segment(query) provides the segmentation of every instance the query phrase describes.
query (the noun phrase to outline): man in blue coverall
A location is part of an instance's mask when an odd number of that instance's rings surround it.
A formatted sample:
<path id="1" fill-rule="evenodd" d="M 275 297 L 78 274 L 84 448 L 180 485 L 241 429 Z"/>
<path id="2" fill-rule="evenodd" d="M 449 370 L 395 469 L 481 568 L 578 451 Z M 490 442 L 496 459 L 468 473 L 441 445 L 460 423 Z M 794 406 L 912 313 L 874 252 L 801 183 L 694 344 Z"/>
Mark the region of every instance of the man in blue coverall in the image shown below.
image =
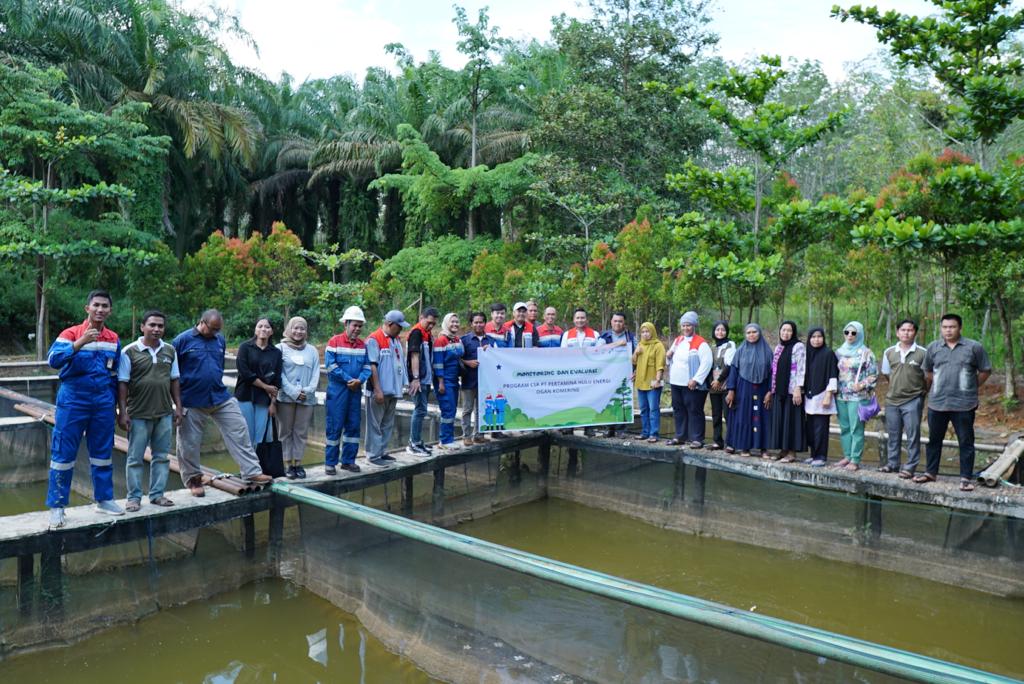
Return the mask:
<path id="1" fill-rule="evenodd" d="M 68 504 L 74 466 L 82 436 L 86 436 L 96 509 L 111 515 L 124 515 L 124 510 L 113 501 L 112 452 L 114 439 L 116 396 L 116 373 L 120 350 L 119 337 L 104 324 L 112 309 L 112 298 L 105 290 L 93 290 L 87 297 L 85 309 L 88 317 L 81 324 L 65 329 L 51 345 L 47 359 L 49 365 L 58 370 L 60 381 L 52 440 L 47 505 L 50 509 L 50 526 L 57 529 L 65 524 L 65 508 Z"/>
<path id="2" fill-rule="evenodd" d="M 341 469 L 352 472 L 360 472 L 360 467 L 355 463 L 360 437 L 362 387 L 370 377 L 371 373 L 365 342 L 359 337 L 366 320 L 362 311 L 358 306 L 350 306 L 342 316 L 345 332 L 334 336 L 329 340 L 325 353 L 325 362 L 328 373 L 328 382 L 326 402 L 326 433 L 325 474 L 335 475 L 339 457 L 339 445 L 340 441 Z"/>

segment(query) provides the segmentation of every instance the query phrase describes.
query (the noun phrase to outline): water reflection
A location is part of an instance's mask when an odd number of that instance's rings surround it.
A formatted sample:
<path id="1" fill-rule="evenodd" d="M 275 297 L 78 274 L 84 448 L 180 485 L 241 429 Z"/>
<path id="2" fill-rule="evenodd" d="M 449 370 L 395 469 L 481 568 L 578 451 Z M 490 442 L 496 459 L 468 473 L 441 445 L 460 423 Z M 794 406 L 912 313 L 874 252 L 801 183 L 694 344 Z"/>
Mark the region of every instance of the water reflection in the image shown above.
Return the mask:
<path id="1" fill-rule="evenodd" d="M 133 625 L 113 628 L 72 646 L 0 661 L 0 682 L 43 684 L 107 684 L 125 680 L 129 673 L 143 673 L 140 678 L 153 684 L 199 682 L 206 684 L 257 684 L 274 682 L 367 684 L 418 683 L 434 681 L 407 660 L 386 650 L 373 636 L 365 632 L 354 617 L 295 585 L 277 579 L 257 582 L 213 599 L 162 611 Z M 345 650 L 344 636 L 358 630 L 360 648 Z M 337 642 L 330 632 L 338 625 Z"/>

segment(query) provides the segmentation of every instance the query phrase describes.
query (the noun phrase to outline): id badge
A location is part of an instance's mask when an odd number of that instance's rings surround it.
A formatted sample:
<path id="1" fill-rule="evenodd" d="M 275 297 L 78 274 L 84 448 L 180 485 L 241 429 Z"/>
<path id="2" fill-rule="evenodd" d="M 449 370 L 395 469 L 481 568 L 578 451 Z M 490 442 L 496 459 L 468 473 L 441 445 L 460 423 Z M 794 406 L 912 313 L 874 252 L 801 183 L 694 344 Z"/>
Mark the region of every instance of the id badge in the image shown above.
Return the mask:
<path id="1" fill-rule="evenodd" d="M 114 357 L 108 357 L 105 364 L 107 369 L 111 371 L 115 369 L 114 368 L 115 361 Z"/>

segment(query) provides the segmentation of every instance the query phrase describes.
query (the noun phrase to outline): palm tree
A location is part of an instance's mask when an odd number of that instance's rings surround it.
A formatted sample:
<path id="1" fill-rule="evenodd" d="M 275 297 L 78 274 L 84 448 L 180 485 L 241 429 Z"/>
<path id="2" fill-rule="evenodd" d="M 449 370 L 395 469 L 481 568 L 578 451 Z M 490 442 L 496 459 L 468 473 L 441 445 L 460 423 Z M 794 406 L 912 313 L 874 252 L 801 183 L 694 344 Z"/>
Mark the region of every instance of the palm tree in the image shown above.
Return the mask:
<path id="1" fill-rule="evenodd" d="M 233 65 L 219 40 L 226 34 L 250 41 L 235 19 L 215 10 L 206 15 L 186 12 L 166 0 L 24 0 L 3 4 L 0 13 L 0 51 L 19 54 L 60 68 L 67 74 L 68 91 L 62 95 L 90 108 L 105 109 L 132 99 L 150 104 L 148 123 L 153 132 L 170 136 L 173 141 L 165 187 L 163 229 L 174 236 L 179 255 L 189 248 L 197 236 L 204 235 L 211 221 L 218 228 L 227 202 L 243 197 L 249 188 L 243 174 L 255 161 L 260 135 L 260 124 L 241 104 L 240 92 L 261 77 Z"/>

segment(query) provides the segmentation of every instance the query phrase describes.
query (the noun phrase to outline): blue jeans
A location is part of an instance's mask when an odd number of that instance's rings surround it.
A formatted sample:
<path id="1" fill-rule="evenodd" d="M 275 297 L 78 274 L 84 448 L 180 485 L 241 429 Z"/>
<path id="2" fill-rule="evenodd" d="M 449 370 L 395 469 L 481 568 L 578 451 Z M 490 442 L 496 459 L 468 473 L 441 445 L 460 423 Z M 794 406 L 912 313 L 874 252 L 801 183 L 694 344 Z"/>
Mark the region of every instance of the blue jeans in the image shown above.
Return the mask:
<path id="1" fill-rule="evenodd" d="M 170 450 L 173 419 L 171 413 L 160 418 L 152 419 L 132 418 L 130 427 L 126 467 L 127 499 L 141 501 L 142 493 L 142 482 L 145 468 L 144 455 L 147 445 L 151 452 L 150 480 L 148 490 L 148 497 L 151 502 L 165 493 L 169 470 L 168 454 Z"/>
<path id="2" fill-rule="evenodd" d="M 637 390 L 640 405 L 642 430 L 641 438 L 652 437 L 658 437 L 660 430 L 660 399 L 662 388 L 645 390 Z"/>
<path id="3" fill-rule="evenodd" d="M 264 441 L 273 441 L 273 428 L 268 428 L 269 412 L 269 407 L 248 402 L 238 402 L 238 405 L 246 424 L 248 428 L 250 443 L 254 449 L 257 444 Z"/>
<path id="4" fill-rule="evenodd" d="M 410 444 L 420 444 L 423 442 L 422 437 L 422 424 L 427 414 L 428 400 L 431 386 L 427 384 L 421 384 L 420 390 L 413 398 L 415 405 L 411 420 L 410 433 Z"/>

